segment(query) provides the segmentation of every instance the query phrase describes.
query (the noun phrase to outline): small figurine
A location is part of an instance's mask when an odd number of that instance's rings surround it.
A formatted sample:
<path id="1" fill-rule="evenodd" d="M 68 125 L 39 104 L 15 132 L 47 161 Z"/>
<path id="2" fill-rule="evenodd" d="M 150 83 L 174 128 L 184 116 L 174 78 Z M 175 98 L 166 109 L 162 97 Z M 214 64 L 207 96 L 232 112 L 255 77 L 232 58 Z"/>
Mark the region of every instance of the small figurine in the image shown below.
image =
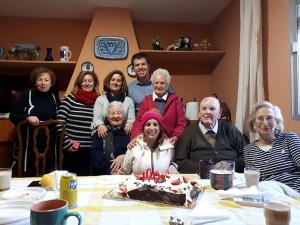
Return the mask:
<path id="1" fill-rule="evenodd" d="M 35 60 L 39 59 L 42 53 L 42 51 L 40 47 L 32 43 L 24 43 L 19 44 L 16 44 L 9 48 L 7 57 L 8 59 L 25 60 Z"/>
<path id="2" fill-rule="evenodd" d="M 167 50 L 191 50 L 193 49 L 193 45 L 192 40 L 190 37 L 180 36 L 180 38 L 179 39 L 174 41 L 174 43 L 173 43 L 167 47 Z"/>
<path id="3" fill-rule="evenodd" d="M 167 51 L 174 50 L 178 50 L 178 49 L 180 45 L 181 44 L 177 41 L 179 40 L 174 40 L 174 42 L 168 46 L 167 47 L 166 51 L 167 49 Z"/>
<path id="4" fill-rule="evenodd" d="M 160 45 L 159 39 L 157 35 L 156 37 L 152 38 L 152 46 L 154 50 L 163 50 L 163 49 Z"/>
<path id="5" fill-rule="evenodd" d="M 192 40 L 190 37 L 180 36 L 179 40 L 178 41 L 180 45 L 179 44 L 179 49 L 177 50 L 191 50 L 193 49 L 193 45 Z"/>
<path id="6" fill-rule="evenodd" d="M 212 46 L 210 42 L 209 43 L 208 39 L 204 38 L 206 39 L 203 39 L 199 45 L 200 46 L 200 50 L 203 51 L 207 51 L 211 50 L 211 46 Z"/>

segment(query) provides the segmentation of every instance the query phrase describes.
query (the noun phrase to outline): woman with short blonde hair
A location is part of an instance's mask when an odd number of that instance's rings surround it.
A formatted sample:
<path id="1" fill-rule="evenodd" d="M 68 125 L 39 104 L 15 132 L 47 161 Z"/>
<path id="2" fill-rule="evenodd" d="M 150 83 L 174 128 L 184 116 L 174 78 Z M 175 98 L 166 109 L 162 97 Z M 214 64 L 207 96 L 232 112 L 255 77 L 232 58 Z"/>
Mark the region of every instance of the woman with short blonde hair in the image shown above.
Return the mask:
<path id="1" fill-rule="evenodd" d="M 244 147 L 244 158 L 246 167 L 254 167 L 260 170 L 260 180 L 274 180 L 285 184 L 300 192 L 300 139 L 294 132 L 283 132 L 283 119 L 280 108 L 266 101 L 261 101 L 256 104 L 249 118 L 249 129 L 258 134 L 258 139 Z"/>

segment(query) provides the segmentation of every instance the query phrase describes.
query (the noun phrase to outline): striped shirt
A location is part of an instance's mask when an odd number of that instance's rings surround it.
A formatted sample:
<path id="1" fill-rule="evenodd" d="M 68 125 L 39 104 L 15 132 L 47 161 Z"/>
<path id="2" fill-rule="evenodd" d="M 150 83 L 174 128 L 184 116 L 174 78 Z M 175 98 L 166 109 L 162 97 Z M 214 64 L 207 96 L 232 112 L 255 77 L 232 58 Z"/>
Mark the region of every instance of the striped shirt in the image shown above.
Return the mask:
<path id="1" fill-rule="evenodd" d="M 255 142 L 248 145 L 244 147 L 244 158 L 246 167 L 250 166 L 260 169 L 260 180 L 275 180 L 283 183 L 291 187 L 300 192 L 300 140 L 298 136 L 294 133 L 279 133 L 270 150 L 264 151 L 258 147 Z"/>
<path id="2" fill-rule="evenodd" d="M 72 147 L 71 141 L 76 141 L 80 142 L 80 150 L 88 150 L 91 148 L 92 140 L 90 127 L 93 119 L 93 105 L 87 105 L 83 104 L 77 100 L 73 94 L 70 94 L 63 100 L 59 108 L 57 119 L 65 123 L 66 129 L 63 147 L 63 149 L 69 151 Z"/>

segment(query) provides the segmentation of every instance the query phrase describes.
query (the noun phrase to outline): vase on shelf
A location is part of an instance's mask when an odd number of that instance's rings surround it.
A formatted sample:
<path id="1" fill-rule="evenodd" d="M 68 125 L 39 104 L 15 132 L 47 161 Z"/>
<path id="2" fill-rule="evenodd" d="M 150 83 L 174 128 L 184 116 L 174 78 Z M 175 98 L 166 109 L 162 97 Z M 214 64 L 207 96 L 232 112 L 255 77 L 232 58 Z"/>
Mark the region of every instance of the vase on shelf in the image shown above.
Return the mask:
<path id="1" fill-rule="evenodd" d="M 48 47 L 46 48 L 47 54 L 45 58 L 45 61 L 53 61 L 52 50 L 52 48 Z"/>
<path id="2" fill-rule="evenodd" d="M 0 60 L 3 56 L 4 58 L 5 53 L 4 49 L 1 45 L 0 43 Z"/>

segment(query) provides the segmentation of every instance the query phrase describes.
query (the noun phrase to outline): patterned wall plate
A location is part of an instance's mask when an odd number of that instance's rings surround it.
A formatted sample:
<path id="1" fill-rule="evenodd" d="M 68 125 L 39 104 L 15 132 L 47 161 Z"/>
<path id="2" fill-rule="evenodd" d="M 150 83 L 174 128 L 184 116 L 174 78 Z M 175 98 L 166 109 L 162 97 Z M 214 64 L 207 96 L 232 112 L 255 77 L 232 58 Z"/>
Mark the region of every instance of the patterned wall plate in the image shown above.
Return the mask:
<path id="1" fill-rule="evenodd" d="M 127 67 L 127 72 L 130 77 L 135 78 L 137 77 L 135 71 L 133 69 L 132 64 L 129 64 Z"/>
<path id="2" fill-rule="evenodd" d="M 85 72 L 90 71 L 94 71 L 94 67 L 92 63 L 88 61 L 86 61 L 82 63 L 81 67 L 81 71 Z"/>
<path id="3" fill-rule="evenodd" d="M 126 59 L 128 54 L 128 44 L 126 39 L 121 37 L 100 36 L 99 36 L 98 35 L 95 39 L 94 49 L 95 53 L 95 56 L 100 58 L 107 59 Z"/>

